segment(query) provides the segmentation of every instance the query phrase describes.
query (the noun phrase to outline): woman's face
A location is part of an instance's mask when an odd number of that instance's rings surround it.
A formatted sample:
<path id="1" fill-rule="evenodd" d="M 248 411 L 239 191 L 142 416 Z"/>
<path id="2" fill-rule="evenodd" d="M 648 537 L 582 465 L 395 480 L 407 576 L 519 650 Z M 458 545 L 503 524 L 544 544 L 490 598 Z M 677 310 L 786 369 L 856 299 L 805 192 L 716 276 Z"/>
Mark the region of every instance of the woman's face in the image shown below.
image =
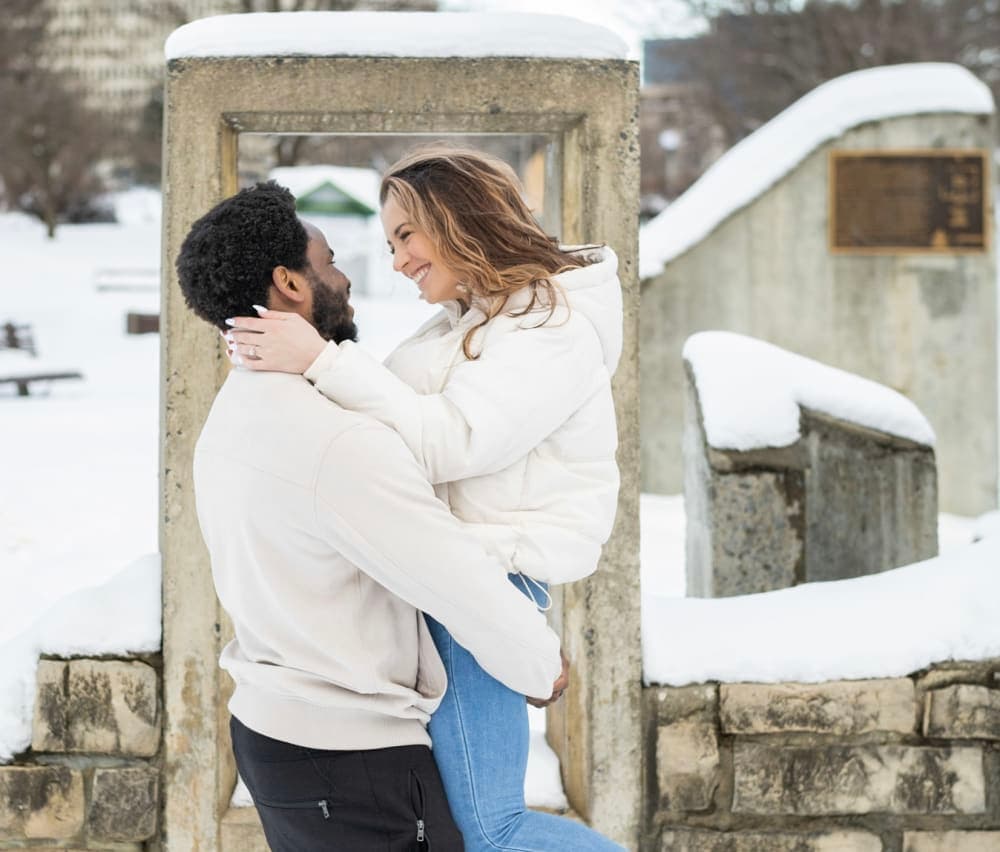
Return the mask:
<path id="1" fill-rule="evenodd" d="M 459 281 L 455 273 L 444 263 L 430 239 L 411 222 L 409 217 L 393 197 L 389 195 L 381 211 L 381 219 L 388 244 L 393 257 L 393 268 L 415 282 L 423 299 L 431 304 L 460 299 Z"/>

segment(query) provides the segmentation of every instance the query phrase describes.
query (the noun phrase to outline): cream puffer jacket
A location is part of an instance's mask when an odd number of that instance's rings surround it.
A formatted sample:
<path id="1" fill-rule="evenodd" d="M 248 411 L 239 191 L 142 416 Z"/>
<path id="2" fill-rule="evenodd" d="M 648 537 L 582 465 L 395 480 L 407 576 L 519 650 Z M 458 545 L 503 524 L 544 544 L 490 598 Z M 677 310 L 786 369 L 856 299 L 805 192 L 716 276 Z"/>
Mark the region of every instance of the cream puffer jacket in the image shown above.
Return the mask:
<path id="1" fill-rule="evenodd" d="M 472 342 L 476 360 L 466 360 L 461 345 L 467 330 L 485 316 L 475 304 L 462 315 L 458 303 L 450 303 L 380 364 L 354 343 L 330 344 L 304 374 L 322 393 L 344 407 L 369 414 L 398 431 L 454 514 L 469 525 L 504 568 L 549 583 L 565 583 L 593 573 L 615 517 L 619 477 L 616 461 L 617 429 L 610 383 L 622 349 L 622 300 L 615 253 L 605 247 L 577 249 L 593 263 L 553 276 L 564 295 L 547 321 L 548 306 L 519 317 L 509 315 L 527 306 L 530 296 L 527 290 L 514 294 L 505 311 L 477 331 Z"/>

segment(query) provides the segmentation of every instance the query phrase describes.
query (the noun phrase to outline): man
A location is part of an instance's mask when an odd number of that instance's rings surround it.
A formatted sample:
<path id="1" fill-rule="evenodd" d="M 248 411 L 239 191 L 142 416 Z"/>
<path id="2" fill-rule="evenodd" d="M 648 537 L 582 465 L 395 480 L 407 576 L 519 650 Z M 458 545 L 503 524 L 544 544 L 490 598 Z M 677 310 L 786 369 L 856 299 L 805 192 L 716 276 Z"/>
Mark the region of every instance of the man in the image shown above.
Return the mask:
<path id="1" fill-rule="evenodd" d="M 194 479 L 198 513 L 220 601 L 232 618 L 236 637 L 222 652 L 221 663 L 237 684 L 229 706 L 235 756 L 273 850 L 462 850 L 462 840 L 454 825 L 430 751 L 425 725 L 446 689 L 443 669 L 420 610 L 438 619 L 490 674 L 524 695 L 549 697 L 560 668 L 559 643 L 542 616 L 435 497 L 419 466 L 396 433 L 366 416 L 346 411 L 322 397 L 299 375 L 236 370 L 220 389 L 196 447 Z M 297 219 L 292 194 L 273 183 L 254 186 L 219 204 L 192 227 L 176 261 L 180 284 L 191 310 L 219 328 L 255 304 L 300 314 L 331 340 L 355 339 L 348 282 L 320 230 Z"/>

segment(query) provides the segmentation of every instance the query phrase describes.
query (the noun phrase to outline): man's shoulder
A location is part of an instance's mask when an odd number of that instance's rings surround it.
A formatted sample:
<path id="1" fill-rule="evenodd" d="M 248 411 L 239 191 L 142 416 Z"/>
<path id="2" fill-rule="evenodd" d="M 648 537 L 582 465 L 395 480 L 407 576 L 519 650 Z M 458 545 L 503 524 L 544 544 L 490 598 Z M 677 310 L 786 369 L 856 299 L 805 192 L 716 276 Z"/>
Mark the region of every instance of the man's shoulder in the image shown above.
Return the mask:
<path id="1" fill-rule="evenodd" d="M 368 416 L 347 410 L 327 399 L 302 377 L 288 374 L 234 371 L 219 390 L 197 444 L 196 455 L 223 455 L 232 462 L 249 464 L 261 470 L 304 482 L 311 480 L 317 467 L 331 447 L 355 430 L 386 429 Z"/>

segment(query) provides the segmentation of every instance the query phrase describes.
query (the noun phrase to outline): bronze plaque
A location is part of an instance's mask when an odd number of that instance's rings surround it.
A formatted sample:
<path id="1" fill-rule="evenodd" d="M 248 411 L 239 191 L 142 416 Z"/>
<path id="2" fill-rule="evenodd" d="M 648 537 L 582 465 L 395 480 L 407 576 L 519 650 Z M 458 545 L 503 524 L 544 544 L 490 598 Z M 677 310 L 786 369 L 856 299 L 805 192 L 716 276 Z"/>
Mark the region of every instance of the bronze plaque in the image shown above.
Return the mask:
<path id="1" fill-rule="evenodd" d="M 831 155 L 830 208 L 831 247 L 833 251 L 854 253 L 955 252 L 984 251 L 987 246 L 987 185 L 988 176 L 986 151 L 931 151 L 888 153 L 834 151 Z"/>

